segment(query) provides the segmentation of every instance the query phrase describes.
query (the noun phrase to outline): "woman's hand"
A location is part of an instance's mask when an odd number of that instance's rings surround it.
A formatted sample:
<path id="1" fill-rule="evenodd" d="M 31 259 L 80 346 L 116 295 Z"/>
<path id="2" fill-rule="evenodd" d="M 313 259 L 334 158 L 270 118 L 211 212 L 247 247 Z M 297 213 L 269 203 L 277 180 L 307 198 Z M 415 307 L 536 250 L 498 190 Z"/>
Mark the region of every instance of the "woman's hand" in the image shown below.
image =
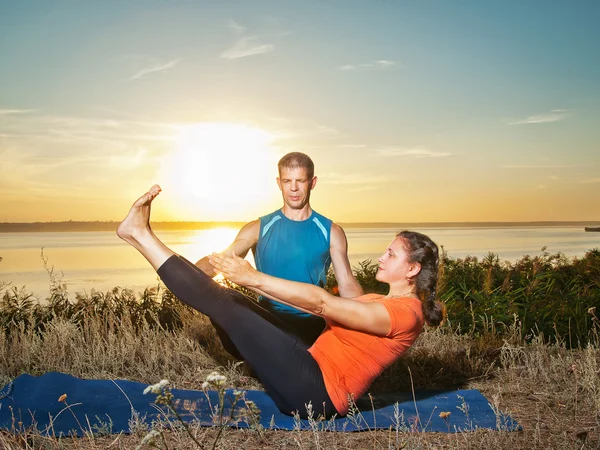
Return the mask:
<path id="1" fill-rule="evenodd" d="M 247 260 L 239 257 L 234 252 L 232 257 L 229 257 L 220 253 L 212 253 L 209 258 L 210 264 L 227 279 L 239 285 L 249 287 L 254 280 L 256 271 Z"/>

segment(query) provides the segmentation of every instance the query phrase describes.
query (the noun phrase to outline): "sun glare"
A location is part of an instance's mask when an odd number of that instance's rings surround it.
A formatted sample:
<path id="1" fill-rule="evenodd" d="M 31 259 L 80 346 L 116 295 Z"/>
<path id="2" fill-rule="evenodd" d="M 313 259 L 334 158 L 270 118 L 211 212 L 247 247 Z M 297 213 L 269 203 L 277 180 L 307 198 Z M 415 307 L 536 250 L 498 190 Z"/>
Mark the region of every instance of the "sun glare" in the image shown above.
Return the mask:
<path id="1" fill-rule="evenodd" d="M 211 229 L 199 230 L 191 233 L 190 238 L 185 240 L 185 242 L 180 244 L 170 244 L 174 251 L 183 255 L 193 255 L 199 257 L 215 252 L 220 252 L 226 249 L 234 240 L 239 230 L 235 228 L 220 227 Z M 253 264 L 254 262 L 250 251 L 247 259 Z"/>
<path id="2" fill-rule="evenodd" d="M 171 187 L 175 187 L 178 196 L 192 202 L 192 209 L 200 210 L 208 216 L 204 220 L 233 220 L 253 211 L 256 203 L 264 201 L 269 192 L 276 192 L 275 181 L 276 175 L 276 156 L 271 146 L 274 136 L 262 129 L 240 124 L 215 122 L 182 125 L 175 138 L 173 151 L 168 162 L 164 168 Z"/>

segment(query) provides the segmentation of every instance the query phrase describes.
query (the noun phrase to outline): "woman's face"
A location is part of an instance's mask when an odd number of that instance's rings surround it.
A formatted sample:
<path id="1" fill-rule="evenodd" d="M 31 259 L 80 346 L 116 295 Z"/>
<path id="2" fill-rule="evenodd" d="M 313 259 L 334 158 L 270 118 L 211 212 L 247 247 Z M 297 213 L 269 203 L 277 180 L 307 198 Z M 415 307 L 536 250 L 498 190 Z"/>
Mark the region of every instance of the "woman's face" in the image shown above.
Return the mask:
<path id="1" fill-rule="evenodd" d="M 378 258 L 379 268 L 375 278 L 381 282 L 391 283 L 399 281 L 404 281 L 407 279 L 407 275 L 411 270 L 413 264 L 409 262 L 407 253 L 404 246 L 404 240 L 398 236 L 391 243 L 385 253 Z"/>

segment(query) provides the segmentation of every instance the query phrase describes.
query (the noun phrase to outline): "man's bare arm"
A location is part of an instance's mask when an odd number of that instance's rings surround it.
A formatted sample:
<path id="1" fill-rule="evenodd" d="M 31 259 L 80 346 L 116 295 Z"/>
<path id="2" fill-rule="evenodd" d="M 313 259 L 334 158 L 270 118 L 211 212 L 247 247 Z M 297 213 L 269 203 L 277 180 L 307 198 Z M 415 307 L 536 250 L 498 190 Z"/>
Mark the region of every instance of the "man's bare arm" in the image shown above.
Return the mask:
<path id="1" fill-rule="evenodd" d="M 244 225 L 237 235 L 233 243 L 221 253 L 231 257 L 234 253 L 243 259 L 247 255 L 248 251 L 255 246 L 258 241 L 260 229 L 260 220 L 258 219 Z M 205 256 L 194 264 L 210 277 L 214 277 L 216 273 L 213 266 L 209 262 L 209 256 Z"/>
<path id="2" fill-rule="evenodd" d="M 338 283 L 339 292 L 341 297 L 352 298 L 360 296 L 364 294 L 363 290 L 353 274 L 347 252 L 347 240 L 344 230 L 338 225 L 332 222 L 330 242 L 330 251 L 333 269 Z"/>

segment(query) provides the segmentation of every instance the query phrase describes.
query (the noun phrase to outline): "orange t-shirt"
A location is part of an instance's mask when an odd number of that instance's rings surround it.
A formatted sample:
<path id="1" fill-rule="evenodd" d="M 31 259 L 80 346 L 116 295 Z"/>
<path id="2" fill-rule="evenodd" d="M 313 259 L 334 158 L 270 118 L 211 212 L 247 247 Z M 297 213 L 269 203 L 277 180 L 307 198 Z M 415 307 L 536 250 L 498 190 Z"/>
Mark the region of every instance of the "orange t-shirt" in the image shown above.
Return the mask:
<path id="1" fill-rule="evenodd" d="M 368 388 L 377 376 L 410 348 L 421 332 L 424 322 L 421 301 L 413 298 L 393 298 L 387 299 L 377 294 L 367 294 L 355 299 L 364 302 L 381 302 L 386 308 L 391 318 L 391 329 L 385 337 L 346 328 L 333 321 L 327 321 L 327 327 L 309 350 L 321 369 L 327 391 L 336 409 L 340 414 L 345 415 L 348 409 L 348 396 L 358 399 Z"/>

